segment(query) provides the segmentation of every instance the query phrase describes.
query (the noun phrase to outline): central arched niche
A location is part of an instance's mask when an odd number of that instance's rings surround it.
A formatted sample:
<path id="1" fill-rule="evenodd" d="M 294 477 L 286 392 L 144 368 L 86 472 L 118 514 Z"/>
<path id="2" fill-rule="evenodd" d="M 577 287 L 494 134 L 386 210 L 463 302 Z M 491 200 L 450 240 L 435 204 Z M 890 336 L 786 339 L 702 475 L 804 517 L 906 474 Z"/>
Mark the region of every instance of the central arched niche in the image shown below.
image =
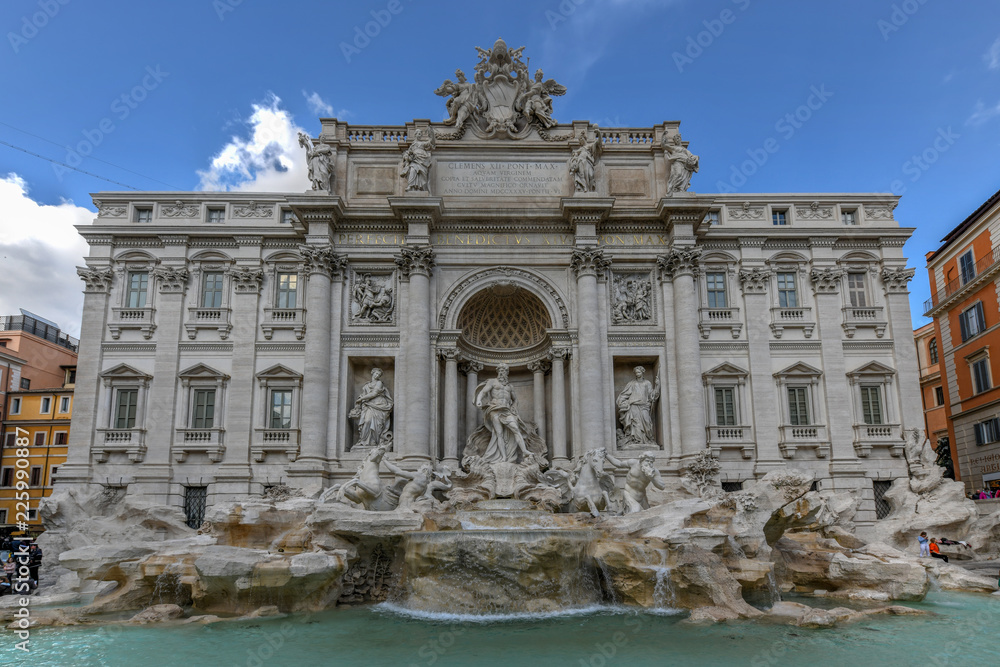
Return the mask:
<path id="1" fill-rule="evenodd" d="M 550 345 L 547 331 L 552 327 L 551 316 L 545 304 L 532 292 L 512 282 L 499 282 L 488 286 L 478 292 L 464 304 L 457 321 L 457 328 L 461 330 L 459 345 L 474 357 L 489 363 L 504 361 L 508 363 L 522 362 L 541 357 Z"/>

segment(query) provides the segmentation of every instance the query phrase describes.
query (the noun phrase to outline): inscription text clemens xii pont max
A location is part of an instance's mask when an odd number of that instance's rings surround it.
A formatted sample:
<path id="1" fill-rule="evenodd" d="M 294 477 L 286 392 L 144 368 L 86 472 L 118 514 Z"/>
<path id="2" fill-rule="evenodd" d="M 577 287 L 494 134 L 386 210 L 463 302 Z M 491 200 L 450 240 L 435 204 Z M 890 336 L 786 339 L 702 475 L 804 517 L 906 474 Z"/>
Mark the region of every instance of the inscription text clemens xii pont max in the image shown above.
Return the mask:
<path id="1" fill-rule="evenodd" d="M 436 165 L 437 190 L 441 195 L 464 196 L 559 196 L 564 194 L 567 173 L 565 165 L 545 162 L 509 162 L 443 161 Z"/>

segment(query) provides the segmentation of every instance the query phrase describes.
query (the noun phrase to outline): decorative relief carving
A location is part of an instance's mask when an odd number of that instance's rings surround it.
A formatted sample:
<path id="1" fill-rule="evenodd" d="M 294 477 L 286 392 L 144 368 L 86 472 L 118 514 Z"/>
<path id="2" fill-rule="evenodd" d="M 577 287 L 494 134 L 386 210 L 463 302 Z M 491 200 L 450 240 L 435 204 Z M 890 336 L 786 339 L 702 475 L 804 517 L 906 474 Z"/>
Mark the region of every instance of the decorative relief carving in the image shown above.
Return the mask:
<path id="1" fill-rule="evenodd" d="M 579 278 L 586 275 L 602 276 L 611 265 L 611 260 L 605 256 L 603 249 L 596 248 L 594 249 L 574 249 L 571 260 L 571 267 Z"/>
<path id="2" fill-rule="evenodd" d="M 687 273 L 696 276 L 700 275 L 700 260 L 703 248 L 695 246 L 686 248 L 674 248 L 668 254 L 657 257 L 657 263 L 664 277 L 668 280 L 672 280 L 677 276 Z"/>
<path id="3" fill-rule="evenodd" d="M 127 205 L 118 203 L 105 205 L 99 200 L 93 200 L 94 205 L 98 208 L 98 217 L 118 218 L 122 218 L 126 217 L 127 211 Z"/>
<path id="4" fill-rule="evenodd" d="M 546 360 L 536 360 L 527 365 L 528 370 L 534 373 L 542 373 L 543 375 L 547 373 L 551 370 L 551 363 Z"/>
<path id="5" fill-rule="evenodd" d="M 303 258 L 306 270 L 308 274 L 320 273 L 335 278 L 339 278 L 347 264 L 346 257 L 336 254 L 332 245 L 300 245 L 298 249 L 299 253 Z"/>
<path id="6" fill-rule="evenodd" d="M 553 361 L 557 359 L 560 359 L 564 361 L 569 359 L 571 355 L 571 350 L 567 347 L 552 347 L 547 354 L 547 358 Z"/>
<path id="7" fill-rule="evenodd" d="M 894 211 L 898 204 L 894 202 L 882 206 L 865 204 L 865 214 L 867 219 L 880 221 L 893 220 L 894 218 Z"/>
<path id="8" fill-rule="evenodd" d="M 159 280 L 159 289 L 161 293 L 184 293 L 189 277 L 189 272 L 185 268 L 159 267 L 152 271 L 152 275 Z"/>
<path id="9" fill-rule="evenodd" d="M 236 267 L 227 272 L 236 294 L 259 294 L 262 285 L 263 277 L 263 271 L 259 269 L 254 269 L 243 267 Z"/>
<path id="10" fill-rule="evenodd" d="M 800 220 L 821 221 L 833 220 L 833 207 L 821 207 L 819 202 L 813 202 L 808 208 L 800 207 L 796 207 L 796 215 Z"/>
<path id="11" fill-rule="evenodd" d="M 827 268 L 825 269 L 813 269 L 811 273 L 811 280 L 814 290 L 817 294 L 824 293 L 826 294 L 839 292 L 840 283 L 845 273 L 842 269 L 835 269 Z"/>
<path id="12" fill-rule="evenodd" d="M 683 144 L 683 139 L 679 133 L 672 136 L 664 135 L 662 142 L 669 168 L 669 173 L 667 185 L 667 196 L 689 191 L 692 174 L 699 172 L 699 156 L 692 154 Z"/>
<path id="13" fill-rule="evenodd" d="M 429 277 L 432 269 L 435 265 L 435 253 L 433 247 L 429 246 L 404 246 L 400 248 L 400 253 L 394 257 L 395 262 L 402 276 L 408 279 L 410 275 L 415 273 Z"/>
<path id="14" fill-rule="evenodd" d="M 760 221 L 764 219 L 764 207 L 751 207 L 750 202 L 744 202 L 740 208 L 730 207 L 728 213 L 729 220 L 744 221 Z"/>
<path id="15" fill-rule="evenodd" d="M 470 360 L 460 364 L 460 369 L 463 374 L 469 375 L 470 373 L 477 375 L 483 371 L 484 366 L 481 362 Z"/>
<path id="16" fill-rule="evenodd" d="M 766 294 L 772 274 L 770 270 L 755 268 L 748 270 L 741 270 L 739 273 L 739 278 L 744 294 Z"/>
<path id="17" fill-rule="evenodd" d="M 273 217 L 274 209 L 272 205 L 268 205 L 260 204 L 254 201 L 251 201 L 244 205 L 235 205 L 233 208 L 233 216 L 236 218 L 268 218 Z"/>
<path id="18" fill-rule="evenodd" d="M 86 286 L 84 292 L 91 293 L 108 293 L 112 284 L 114 272 L 110 268 L 100 269 L 91 269 L 82 267 L 78 267 L 77 272 L 80 278 L 84 280 Z"/>
<path id="19" fill-rule="evenodd" d="M 351 310 L 351 323 L 383 324 L 392 322 L 395 310 L 395 295 L 393 274 L 361 273 L 354 271 L 352 280 L 353 284 L 351 290 L 352 297 Z"/>
<path id="20" fill-rule="evenodd" d="M 915 269 L 889 269 L 887 268 L 882 271 L 881 277 L 887 293 L 908 293 L 908 282 L 913 279 L 915 273 Z"/>
<path id="21" fill-rule="evenodd" d="M 161 205 L 160 209 L 160 213 L 163 217 L 170 218 L 197 218 L 199 211 L 199 205 L 195 203 L 186 203 L 178 200 L 172 205 Z"/>
<path id="22" fill-rule="evenodd" d="M 647 273 L 614 273 L 612 281 L 612 321 L 616 324 L 625 324 L 644 323 L 652 321 L 652 282 Z"/>

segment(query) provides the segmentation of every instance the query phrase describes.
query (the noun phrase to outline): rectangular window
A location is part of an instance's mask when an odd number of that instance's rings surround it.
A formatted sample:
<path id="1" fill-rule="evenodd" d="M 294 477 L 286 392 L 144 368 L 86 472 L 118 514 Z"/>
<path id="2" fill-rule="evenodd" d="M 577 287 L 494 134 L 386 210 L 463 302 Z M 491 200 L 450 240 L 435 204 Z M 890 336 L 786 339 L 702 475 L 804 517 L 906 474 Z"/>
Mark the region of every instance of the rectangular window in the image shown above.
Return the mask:
<path id="1" fill-rule="evenodd" d="M 991 385 L 989 369 L 989 358 L 982 358 L 972 363 L 972 372 L 975 390 L 976 395 L 990 389 Z"/>
<path id="2" fill-rule="evenodd" d="M 130 272 L 128 275 L 128 281 L 127 300 L 126 304 L 128 308 L 144 308 L 146 305 L 148 285 L 148 272 Z"/>
<path id="3" fill-rule="evenodd" d="M 881 401 L 881 387 L 877 385 L 862 385 L 861 392 L 863 419 L 865 424 L 874 425 L 884 424 Z"/>
<path id="4" fill-rule="evenodd" d="M 727 303 L 725 277 L 725 273 L 720 272 L 706 273 L 708 304 L 708 308 L 727 308 Z"/>
<path id="5" fill-rule="evenodd" d="M 774 226 L 783 226 L 787 224 L 787 211 L 774 211 L 772 214 L 772 221 Z"/>
<path id="6" fill-rule="evenodd" d="M 21 397 L 14 397 L 11 399 L 10 410 L 10 415 L 16 415 L 20 414 L 21 408 Z"/>
<path id="7" fill-rule="evenodd" d="M 29 486 L 33 487 L 37 487 L 41 486 L 42 480 L 42 468 L 39 466 L 32 466 L 30 472 L 30 477 Z"/>
<path id="8" fill-rule="evenodd" d="M 50 484 L 54 483 L 58 470 L 58 466 L 52 466 L 50 472 Z"/>
<path id="9" fill-rule="evenodd" d="M 292 390 L 273 390 L 271 393 L 271 405 L 270 428 L 277 429 L 287 429 L 291 428 L 291 410 Z"/>
<path id="10" fill-rule="evenodd" d="M 706 215 L 705 222 L 710 225 L 720 225 L 720 215 L 718 211 L 711 211 Z"/>
<path id="11" fill-rule="evenodd" d="M 294 212 L 291 210 L 282 210 L 280 222 L 283 224 L 290 224 L 296 220 Z"/>
<path id="12" fill-rule="evenodd" d="M 974 429 L 976 444 L 979 446 L 992 443 L 1000 440 L 1000 419 L 995 418 L 974 424 Z"/>
<path id="13" fill-rule="evenodd" d="M 46 432 L 40 431 L 35 433 L 34 438 L 34 446 L 39 447 L 44 447 L 46 443 Z"/>
<path id="14" fill-rule="evenodd" d="M 114 423 L 116 428 L 121 429 L 130 429 L 135 427 L 137 401 L 138 389 L 119 389 L 117 392 L 117 397 Z"/>
<path id="15" fill-rule="evenodd" d="M 6 468 L 3 468 L 0 474 L 0 486 L 5 487 L 11 487 L 13 484 L 13 477 L 14 469 L 10 467 Z"/>
<path id="16" fill-rule="evenodd" d="M 929 361 L 931 365 L 939 364 L 938 349 L 936 338 L 932 338 L 929 343 L 928 347 Z"/>
<path id="17" fill-rule="evenodd" d="M 797 299 L 796 276 L 794 272 L 777 273 L 779 306 L 783 308 L 791 308 L 798 307 Z"/>
<path id="18" fill-rule="evenodd" d="M 986 328 L 983 307 L 981 302 L 977 302 L 975 305 L 961 313 L 959 317 L 961 337 L 963 342 L 980 333 Z"/>
<path id="19" fill-rule="evenodd" d="M 873 480 L 873 492 L 876 510 L 876 517 L 880 520 L 886 518 L 891 512 L 891 505 L 885 498 L 886 494 L 892 486 L 892 480 Z"/>
<path id="20" fill-rule="evenodd" d="M 848 289 L 851 306 L 855 308 L 863 308 L 867 306 L 867 300 L 865 284 L 865 274 L 860 272 L 848 273 Z"/>
<path id="21" fill-rule="evenodd" d="M 962 284 L 965 284 L 975 278 L 975 267 L 974 258 L 972 250 L 969 250 L 960 257 L 959 261 Z"/>
<path id="22" fill-rule="evenodd" d="M 939 386 L 934 388 L 934 391 L 936 403 L 937 406 L 941 406 L 944 405 L 944 396 L 943 387 Z"/>
<path id="23" fill-rule="evenodd" d="M 30 390 L 31 380 L 27 378 L 21 378 L 20 383 L 20 388 L 23 390 Z"/>
<path id="24" fill-rule="evenodd" d="M 213 389 L 200 389 L 194 391 L 194 399 L 192 428 L 212 428 L 214 423 L 215 395 L 217 390 Z"/>
<path id="25" fill-rule="evenodd" d="M 38 517 L 38 509 L 29 509 L 27 515 L 28 521 L 37 521 Z"/>
<path id="26" fill-rule="evenodd" d="M 716 426 L 734 426 L 737 424 L 735 411 L 735 393 L 733 387 L 715 387 Z"/>
<path id="27" fill-rule="evenodd" d="M 60 402 L 59 411 L 60 414 L 67 414 L 70 410 L 70 397 L 65 396 L 60 398 Z"/>
<path id="28" fill-rule="evenodd" d="M 5 436 L 5 442 L 4 446 L 7 448 L 11 448 L 15 447 L 17 436 L 17 431 L 9 431 Z"/>
<path id="29" fill-rule="evenodd" d="M 852 210 L 850 211 L 842 211 L 841 216 L 843 225 L 857 225 L 856 211 Z"/>
<path id="30" fill-rule="evenodd" d="M 203 523 L 206 509 L 207 493 L 207 487 L 203 486 L 184 487 L 184 507 L 187 525 L 192 528 L 200 528 Z"/>
<path id="31" fill-rule="evenodd" d="M 289 273 L 279 273 L 278 277 L 277 308 L 284 308 L 289 309 L 297 307 L 297 274 Z"/>
<path id="32" fill-rule="evenodd" d="M 55 440 L 54 445 L 66 445 L 68 440 L 68 433 L 63 431 L 55 432 Z"/>
<path id="33" fill-rule="evenodd" d="M 7 509 L 4 509 L 0 510 L 0 524 L 6 524 L 7 522 L 7 517 L 8 511 Z"/>
<path id="34" fill-rule="evenodd" d="M 222 303 L 223 283 L 223 272 L 208 272 L 203 275 L 202 296 L 201 308 L 220 308 Z"/>
<path id="35" fill-rule="evenodd" d="M 49 414 L 51 411 L 51 407 L 52 401 L 51 397 L 41 397 L 40 402 L 40 414 Z"/>
<path id="36" fill-rule="evenodd" d="M 207 222 L 212 223 L 223 223 L 225 218 L 225 208 L 208 208 L 207 211 Z"/>
<path id="37" fill-rule="evenodd" d="M 148 223 L 152 222 L 152 208 L 135 208 L 135 222 L 140 223 Z"/>
<path id="38" fill-rule="evenodd" d="M 810 425 L 810 420 L 808 404 L 808 387 L 787 387 L 789 410 L 789 423 L 794 426 L 801 426 Z"/>

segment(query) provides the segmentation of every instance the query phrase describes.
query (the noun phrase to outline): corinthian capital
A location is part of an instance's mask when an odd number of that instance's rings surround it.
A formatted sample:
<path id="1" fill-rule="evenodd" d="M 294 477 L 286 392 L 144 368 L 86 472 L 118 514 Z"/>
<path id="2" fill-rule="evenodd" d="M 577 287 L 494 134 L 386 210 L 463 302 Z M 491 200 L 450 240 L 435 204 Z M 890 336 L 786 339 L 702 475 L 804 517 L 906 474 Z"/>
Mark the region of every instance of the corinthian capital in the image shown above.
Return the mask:
<path id="1" fill-rule="evenodd" d="M 602 276 L 611 264 L 611 260 L 605 256 L 603 249 L 597 248 L 592 249 L 577 249 L 573 251 L 571 262 L 571 266 L 578 278 L 587 275 Z"/>
<path id="2" fill-rule="evenodd" d="M 702 253 L 702 247 L 690 247 L 672 248 L 668 253 L 657 258 L 657 263 L 661 271 L 661 276 L 667 280 L 672 280 L 676 277 L 685 274 L 689 274 L 696 277 L 700 274 L 700 260 Z"/>
<path id="3" fill-rule="evenodd" d="M 741 270 L 739 273 L 739 278 L 744 294 L 765 294 L 772 275 L 771 270 L 756 268 L 748 270 Z"/>
<path id="4" fill-rule="evenodd" d="M 884 287 L 887 293 L 908 293 L 908 282 L 913 279 L 915 273 L 915 269 L 891 269 L 887 268 L 883 270 L 881 275 Z"/>
<path id="5" fill-rule="evenodd" d="M 85 281 L 85 293 L 109 293 L 113 278 L 113 272 L 110 268 L 100 269 L 92 269 L 84 267 L 77 267 L 77 272 L 81 279 Z"/>
<path id="6" fill-rule="evenodd" d="M 845 272 L 841 269 L 825 268 L 827 269 L 813 269 L 811 273 L 811 281 L 813 285 L 814 292 L 818 294 L 834 294 L 839 292 L 840 284 Z"/>
<path id="7" fill-rule="evenodd" d="M 335 253 L 332 245 L 300 245 L 298 249 L 304 261 L 307 273 L 311 274 L 318 273 L 334 278 L 340 277 L 347 263 L 346 257 Z"/>
<path id="8" fill-rule="evenodd" d="M 431 246 L 401 246 L 399 254 L 395 256 L 395 262 L 404 278 L 409 278 L 411 274 L 418 274 L 426 276 L 430 275 L 432 269 L 435 265 L 435 252 Z"/>
<path id="9" fill-rule="evenodd" d="M 151 274 L 159 281 L 159 289 L 161 293 L 184 293 L 189 277 L 188 269 L 182 268 L 164 267 L 155 268 Z"/>
<path id="10" fill-rule="evenodd" d="M 240 294 L 259 294 L 262 285 L 263 277 L 263 270 L 237 266 L 228 272 L 234 289 L 235 293 Z"/>

